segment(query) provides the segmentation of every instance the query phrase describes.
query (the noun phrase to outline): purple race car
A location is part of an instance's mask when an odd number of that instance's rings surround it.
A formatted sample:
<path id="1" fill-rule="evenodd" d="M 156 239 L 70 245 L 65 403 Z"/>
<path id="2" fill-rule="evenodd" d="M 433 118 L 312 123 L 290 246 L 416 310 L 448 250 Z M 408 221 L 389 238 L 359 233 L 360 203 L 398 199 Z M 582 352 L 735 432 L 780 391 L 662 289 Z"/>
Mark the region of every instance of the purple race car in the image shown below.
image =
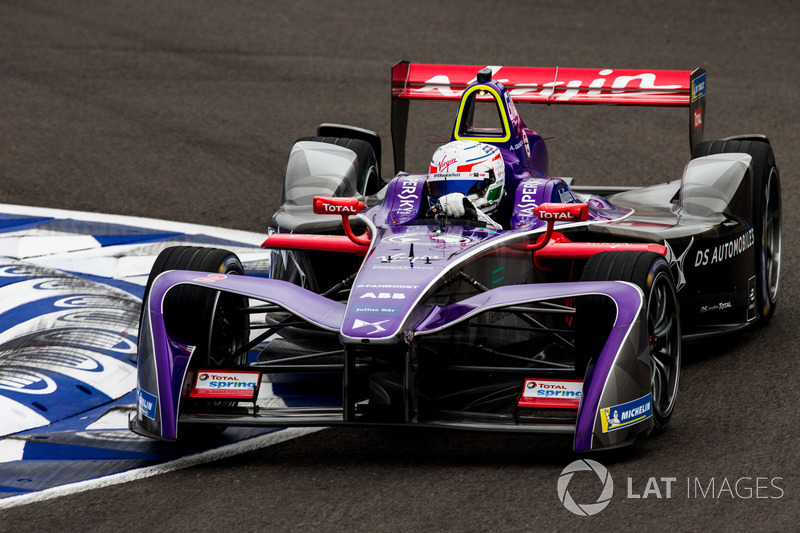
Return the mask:
<path id="1" fill-rule="evenodd" d="M 279 209 L 263 247 L 272 249 L 269 278 L 246 276 L 238 257 L 222 249 L 183 247 L 167 248 L 156 260 L 147 285 L 139 336 L 138 409 L 130 428 L 151 438 L 176 439 L 188 428 L 210 430 L 232 426 L 400 425 L 574 435 L 574 450 L 586 451 L 627 445 L 667 427 L 678 397 L 682 339 L 726 333 L 768 322 L 777 302 L 781 244 L 781 198 L 778 172 L 770 144 L 764 135 L 748 135 L 703 143 L 705 71 L 650 71 L 423 65 L 401 62 L 393 67 L 392 130 L 396 176 L 386 181 L 380 175 L 381 142 L 376 133 L 350 126 L 322 124 L 316 136 L 297 140 L 289 157 Z M 521 103 L 689 106 L 692 157 L 681 179 L 650 187 L 579 187 L 548 175 L 547 145 L 521 119 L 514 104 Z M 409 101 L 415 99 L 460 101 L 450 142 L 435 151 L 428 174 L 402 173 Z"/>

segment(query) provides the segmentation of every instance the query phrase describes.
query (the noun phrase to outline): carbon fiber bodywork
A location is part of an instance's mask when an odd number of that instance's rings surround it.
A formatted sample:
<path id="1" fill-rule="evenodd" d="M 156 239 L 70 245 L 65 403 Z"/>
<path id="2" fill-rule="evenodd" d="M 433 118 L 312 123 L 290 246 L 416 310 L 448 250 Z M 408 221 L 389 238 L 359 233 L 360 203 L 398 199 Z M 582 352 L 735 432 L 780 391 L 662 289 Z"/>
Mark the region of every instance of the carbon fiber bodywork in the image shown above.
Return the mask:
<path id="1" fill-rule="evenodd" d="M 662 242 L 668 245 L 668 259 L 671 263 L 680 301 L 684 336 L 705 335 L 740 329 L 757 318 L 757 301 L 752 295 L 756 276 L 755 235 L 752 221 L 753 203 L 753 184 L 750 169 L 751 157 L 746 154 L 718 154 L 695 159 L 688 164 L 682 179 L 663 185 L 632 190 L 608 197 L 610 202 L 632 208 L 636 212 L 623 222 L 590 227 L 589 231 L 600 240 L 632 242 Z"/>

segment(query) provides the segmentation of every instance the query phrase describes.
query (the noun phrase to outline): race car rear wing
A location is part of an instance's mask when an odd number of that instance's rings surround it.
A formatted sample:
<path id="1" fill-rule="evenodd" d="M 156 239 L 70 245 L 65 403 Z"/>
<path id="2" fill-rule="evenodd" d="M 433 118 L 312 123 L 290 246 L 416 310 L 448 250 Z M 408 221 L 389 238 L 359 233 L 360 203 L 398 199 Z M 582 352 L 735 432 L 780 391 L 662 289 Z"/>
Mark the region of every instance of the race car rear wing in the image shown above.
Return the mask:
<path id="1" fill-rule="evenodd" d="M 689 107 L 690 113 L 689 133 L 691 149 L 702 140 L 705 106 L 705 87 L 706 73 L 704 69 L 686 70 L 629 70 L 574 68 L 554 68 L 417 64 L 401 61 L 392 67 L 392 110 L 391 125 L 396 173 L 405 167 L 405 144 L 410 100 L 459 100 L 465 88 L 476 80 L 476 74 L 480 69 L 491 68 L 493 78 L 504 84 L 515 103 L 524 102 L 548 104 L 584 104 Z"/>

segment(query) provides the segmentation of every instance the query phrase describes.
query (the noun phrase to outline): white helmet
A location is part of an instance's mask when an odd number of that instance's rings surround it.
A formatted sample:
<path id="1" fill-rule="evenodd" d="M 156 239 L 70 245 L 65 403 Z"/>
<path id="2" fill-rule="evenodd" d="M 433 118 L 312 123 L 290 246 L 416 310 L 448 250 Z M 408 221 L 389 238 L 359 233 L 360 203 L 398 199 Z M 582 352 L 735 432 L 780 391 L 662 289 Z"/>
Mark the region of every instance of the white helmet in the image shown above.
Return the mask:
<path id="1" fill-rule="evenodd" d="M 431 197 L 436 198 L 455 192 L 460 192 L 466 195 L 476 207 L 487 213 L 495 209 L 502 197 L 505 178 L 505 166 L 499 149 L 495 146 L 467 140 L 450 142 L 438 148 L 434 153 L 431 161 L 428 185 Z M 464 173 L 488 173 L 488 177 L 470 176 Z"/>

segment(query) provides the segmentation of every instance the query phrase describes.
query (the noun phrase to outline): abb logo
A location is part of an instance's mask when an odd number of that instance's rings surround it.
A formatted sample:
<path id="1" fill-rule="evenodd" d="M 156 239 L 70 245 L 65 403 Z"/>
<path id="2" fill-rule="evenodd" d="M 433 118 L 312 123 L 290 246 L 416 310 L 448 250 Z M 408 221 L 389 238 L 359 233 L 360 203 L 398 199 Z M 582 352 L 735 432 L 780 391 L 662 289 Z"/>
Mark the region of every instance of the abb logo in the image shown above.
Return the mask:
<path id="1" fill-rule="evenodd" d="M 313 202 L 313 212 L 316 214 L 328 214 L 351 215 L 356 215 L 365 208 L 364 203 L 359 201 L 355 198 L 314 197 Z"/>
<path id="2" fill-rule="evenodd" d="M 556 221 L 583 221 L 588 219 L 588 204 L 557 204 L 550 203 L 546 204 L 542 204 L 534 209 L 534 212 L 539 219 L 545 221 L 551 220 Z"/>

